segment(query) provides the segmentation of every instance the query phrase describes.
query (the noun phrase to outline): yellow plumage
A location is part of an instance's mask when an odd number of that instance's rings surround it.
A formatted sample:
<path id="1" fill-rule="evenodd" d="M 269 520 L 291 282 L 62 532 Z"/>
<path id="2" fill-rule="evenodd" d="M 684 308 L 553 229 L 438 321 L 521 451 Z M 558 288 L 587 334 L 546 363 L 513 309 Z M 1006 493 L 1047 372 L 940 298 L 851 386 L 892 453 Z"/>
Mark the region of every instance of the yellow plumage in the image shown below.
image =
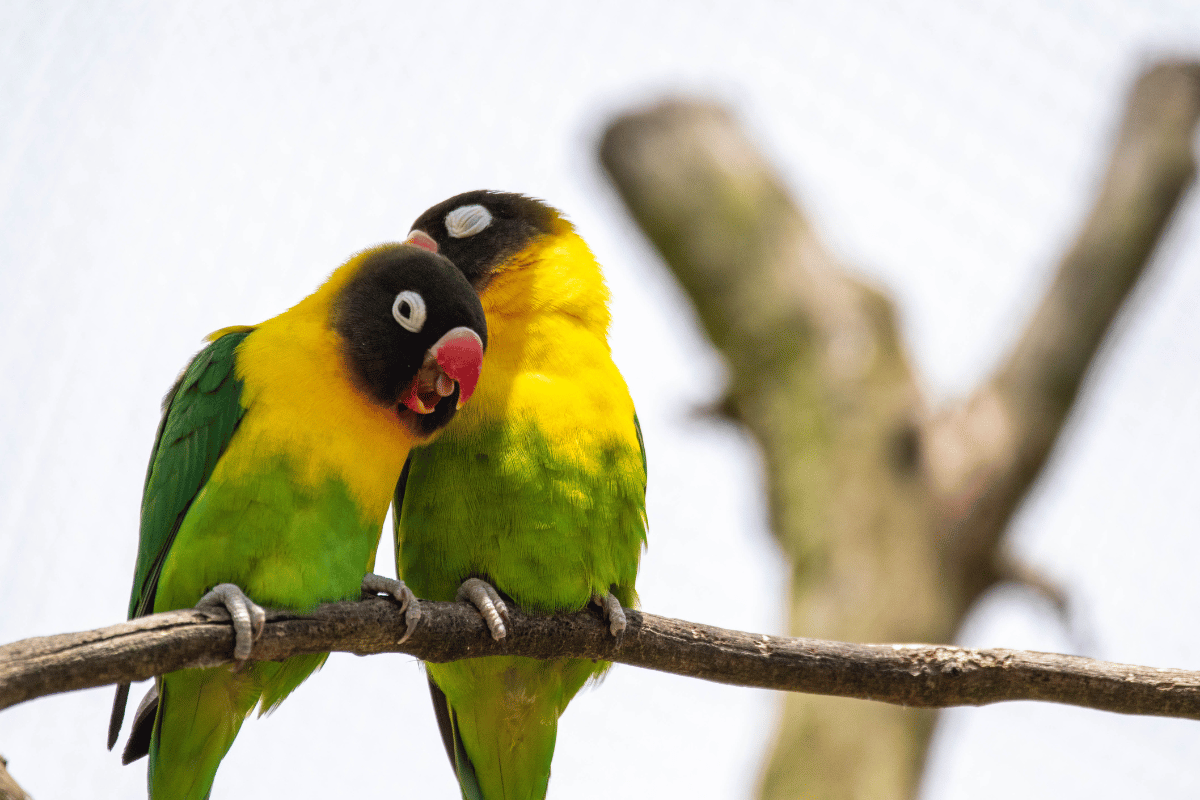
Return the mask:
<path id="1" fill-rule="evenodd" d="M 362 262 L 385 246 L 362 251 L 341 267 L 314 293 L 288 311 L 256 326 L 239 351 L 237 375 L 243 382 L 242 405 L 256 412 L 247 416 L 231 442 L 228 457 L 222 459 L 213 474 L 214 482 L 237 481 L 260 467 L 262 457 L 307 452 L 308 457 L 296 466 L 295 479 L 316 490 L 333 477 L 342 480 L 372 523 L 381 526 L 394 489 L 393 475 L 398 474 L 415 440 L 397 421 L 394 410 L 373 402 L 350 380 L 337 334 L 328 326 L 332 301 Z M 225 328 L 212 337 L 231 331 Z"/>
<path id="2" fill-rule="evenodd" d="M 564 220 L 557 236 L 540 238 L 496 271 L 481 296 L 491 338 L 474 401 L 460 412 L 454 428 L 462 436 L 501 417 L 513 421 L 535 418 L 554 455 L 595 474 L 604 466 L 598 460 L 603 444 L 620 443 L 636 452 L 639 446 L 633 425 L 634 407 L 620 372 L 612 360 L 607 335 L 611 317 L 608 309 L 609 291 L 589 247 Z"/>
<path id="3" fill-rule="evenodd" d="M 444 378 L 474 386 L 487 333 L 476 292 L 448 260 L 411 246 L 385 245 L 355 255 L 310 296 L 282 314 L 257 325 L 228 327 L 210 337 L 211 344 L 195 357 L 168 396 L 146 481 L 139 552 L 130 604 L 131 616 L 213 602 L 226 605 L 235 616 L 261 612 L 254 603 L 305 612 L 323 602 L 357 598 L 374 557 L 391 493 L 412 445 L 426 440 L 453 415 L 453 399 L 430 396 Z M 264 712 L 278 704 L 326 658 L 320 653 L 224 668 L 182 670 L 161 676 L 124 755 L 127 761 L 149 754 L 148 780 L 152 798 L 207 799 L 216 769 L 246 716 L 259 701 Z M 118 732 L 126 696 L 119 690 L 110 727 L 110 747 Z M 249 626 L 238 631 L 238 659 L 251 654 Z M 401 301 L 421 310 L 420 324 L 400 310 Z M 392 585 L 387 589 L 401 598 L 408 590 Z M 418 417 L 420 409 L 439 416 Z"/>

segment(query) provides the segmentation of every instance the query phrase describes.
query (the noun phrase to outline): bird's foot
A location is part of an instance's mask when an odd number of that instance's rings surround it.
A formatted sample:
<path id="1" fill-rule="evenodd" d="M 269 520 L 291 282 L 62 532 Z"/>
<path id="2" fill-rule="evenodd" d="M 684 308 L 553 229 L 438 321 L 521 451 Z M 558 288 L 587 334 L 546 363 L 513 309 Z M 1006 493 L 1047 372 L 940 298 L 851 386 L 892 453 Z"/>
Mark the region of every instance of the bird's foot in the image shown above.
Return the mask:
<path id="1" fill-rule="evenodd" d="M 511 623 L 506 605 L 497 592 L 489 583 L 477 578 L 470 578 L 463 582 L 456 595 L 456 601 L 466 601 L 474 605 L 486 622 L 494 640 L 499 641 L 507 636 L 506 622 Z"/>
<path id="2" fill-rule="evenodd" d="M 419 602 L 415 595 L 402 580 L 389 578 L 372 573 L 367 573 L 362 580 L 361 590 L 364 594 L 371 595 L 385 594 L 389 596 L 400 604 L 400 610 L 404 615 L 406 628 L 403 636 L 399 639 L 398 643 L 403 643 L 414 633 L 420 621 L 422 614 L 419 606 Z"/>
<path id="3" fill-rule="evenodd" d="M 266 619 L 266 613 L 264 609 L 249 599 L 237 585 L 230 583 L 223 583 L 216 586 L 202 597 L 195 608 L 225 608 L 231 616 L 235 632 L 234 658 L 238 661 L 244 661 L 249 658 L 255 641 L 262 632 Z"/>
<path id="4" fill-rule="evenodd" d="M 625 631 L 627 624 L 627 618 L 620 603 L 610 591 L 605 595 L 594 595 L 591 601 L 602 609 L 604 618 L 609 622 L 609 629 L 611 634 L 619 639 Z"/>

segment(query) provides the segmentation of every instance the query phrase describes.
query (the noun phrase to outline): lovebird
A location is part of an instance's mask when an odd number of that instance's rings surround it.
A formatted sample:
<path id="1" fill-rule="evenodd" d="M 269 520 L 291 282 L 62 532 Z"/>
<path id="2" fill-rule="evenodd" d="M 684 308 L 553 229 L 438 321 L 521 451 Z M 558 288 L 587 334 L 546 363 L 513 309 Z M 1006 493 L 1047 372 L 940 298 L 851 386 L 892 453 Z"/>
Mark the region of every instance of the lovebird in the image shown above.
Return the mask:
<path id="1" fill-rule="evenodd" d="M 158 677 L 136 715 L 123 763 L 149 754 L 148 785 L 152 800 L 197 800 L 208 797 L 220 762 L 255 704 L 268 713 L 325 661 L 328 654 L 297 655 L 282 662 L 245 662 L 265 618 L 261 605 L 305 612 L 324 602 L 358 599 L 362 591 L 385 591 L 401 602 L 411 633 L 420 611 L 404 584 L 369 574 L 395 486 L 412 446 L 428 440 L 451 419 L 477 386 L 487 339 L 485 316 L 474 289 L 448 259 L 412 245 L 386 244 L 358 253 L 335 271 L 318 290 L 287 311 L 258 325 L 217 330 L 168 393 L 145 481 L 137 562 L 129 606 L 129 617 L 201 605 L 225 605 L 235 619 L 235 666 L 182 670 Z M 128 685 L 119 688 L 109 732 L 110 749 L 120 732 Z"/>
<path id="2" fill-rule="evenodd" d="M 622 607 L 636 604 L 634 585 L 646 536 L 646 458 L 633 401 L 608 347 L 609 295 L 600 268 L 585 242 L 559 212 L 537 200 L 515 194 L 474 190 L 435 205 L 417 219 L 407 241 L 448 256 L 480 293 L 491 339 L 474 399 L 436 441 L 413 450 L 393 500 L 398 571 L 417 596 L 442 601 L 469 600 L 481 611 L 495 639 L 504 638 L 508 602 L 532 613 L 573 612 L 599 604 L 614 636 L 627 624 Z M 604 673 L 610 664 L 578 659 L 547 661 L 514 657 L 487 657 L 426 666 L 440 733 L 466 800 L 532 800 L 546 795 L 559 715 L 587 681 Z"/>

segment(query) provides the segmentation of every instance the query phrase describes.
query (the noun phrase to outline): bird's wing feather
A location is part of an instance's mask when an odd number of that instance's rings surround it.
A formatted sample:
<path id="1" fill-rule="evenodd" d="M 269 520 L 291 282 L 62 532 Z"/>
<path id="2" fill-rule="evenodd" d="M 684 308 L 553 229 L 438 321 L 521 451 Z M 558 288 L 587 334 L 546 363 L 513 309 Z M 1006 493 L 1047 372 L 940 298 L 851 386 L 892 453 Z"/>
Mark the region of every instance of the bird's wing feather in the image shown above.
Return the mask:
<path id="1" fill-rule="evenodd" d="M 393 503 L 393 539 L 394 545 L 393 552 L 398 554 L 401 543 L 401 531 L 400 524 L 406 488 L 412 463 L 412 454 L 410 453 L 404 464 L 395 489 Z"/>
<path id="2" fill-rule="evenodd" d="M 152 613 L 159 574 L 174 537 L 189 507 L 208 479 L 233 435 L 245 411 L 240 402 L 242 383 L 235 374 L 235 350 L 252 329 L 240 329 L 218 338 L 196 356 L 164 399 L 163 412 L 147 472 L 142 503 L 139 548 L 128 610 L 130 619 Z M 123 719 L 129 686 L 123 683 L 118 690 L 109 729 L 109 749 L 114 745 Z"/>
<path id="3" fill-rule="evenodd" d="M 235 350 L 250 331 L 222 335 L 194 358 L 164 401 L 164 411 L 147 472 L 142 504 L 139 549 L 129 607 L 129 618 L 150 614 L 162 564 L 182 520 L 191 504 L 211 475 L 244 413 L 240 400 L 242 383 L 235 375 Z"/>
<path id="4" fill-rule="evenodd" d="M 642 430 L 640 424 L 636 411 L 633 416 L 633 420 L 643 469 L 643 476 L 648 476 L 648 466 L 647 457 Z M 645 478 L 643 484 L 643 492 L 645 489 Z"/>

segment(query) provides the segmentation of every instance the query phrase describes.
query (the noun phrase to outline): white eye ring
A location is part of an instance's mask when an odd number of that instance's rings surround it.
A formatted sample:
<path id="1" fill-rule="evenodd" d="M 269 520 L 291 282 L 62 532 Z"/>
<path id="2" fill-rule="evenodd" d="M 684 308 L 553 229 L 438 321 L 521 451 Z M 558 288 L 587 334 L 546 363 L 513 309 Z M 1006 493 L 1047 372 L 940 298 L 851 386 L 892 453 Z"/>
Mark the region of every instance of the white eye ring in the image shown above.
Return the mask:
<path id="1" fill-rule="evenodd" d="M 426 320 L 426 305 L 421 295 L 411 290 L 401 291 L 396 297 L 392 307 L 392 315 L 400 326 L 411 332 L 420 332 Z"/>
<path id="2" fill-rule="evenodd" d="M 493 218 L 491 213 L 482 205 L 475 204 L 458 207 L 447 214 L 445 218 L 445 224 L 449 236 L 453 238 L 465 238 L 476 234 L 487 228 L 491 223 Z"/>

